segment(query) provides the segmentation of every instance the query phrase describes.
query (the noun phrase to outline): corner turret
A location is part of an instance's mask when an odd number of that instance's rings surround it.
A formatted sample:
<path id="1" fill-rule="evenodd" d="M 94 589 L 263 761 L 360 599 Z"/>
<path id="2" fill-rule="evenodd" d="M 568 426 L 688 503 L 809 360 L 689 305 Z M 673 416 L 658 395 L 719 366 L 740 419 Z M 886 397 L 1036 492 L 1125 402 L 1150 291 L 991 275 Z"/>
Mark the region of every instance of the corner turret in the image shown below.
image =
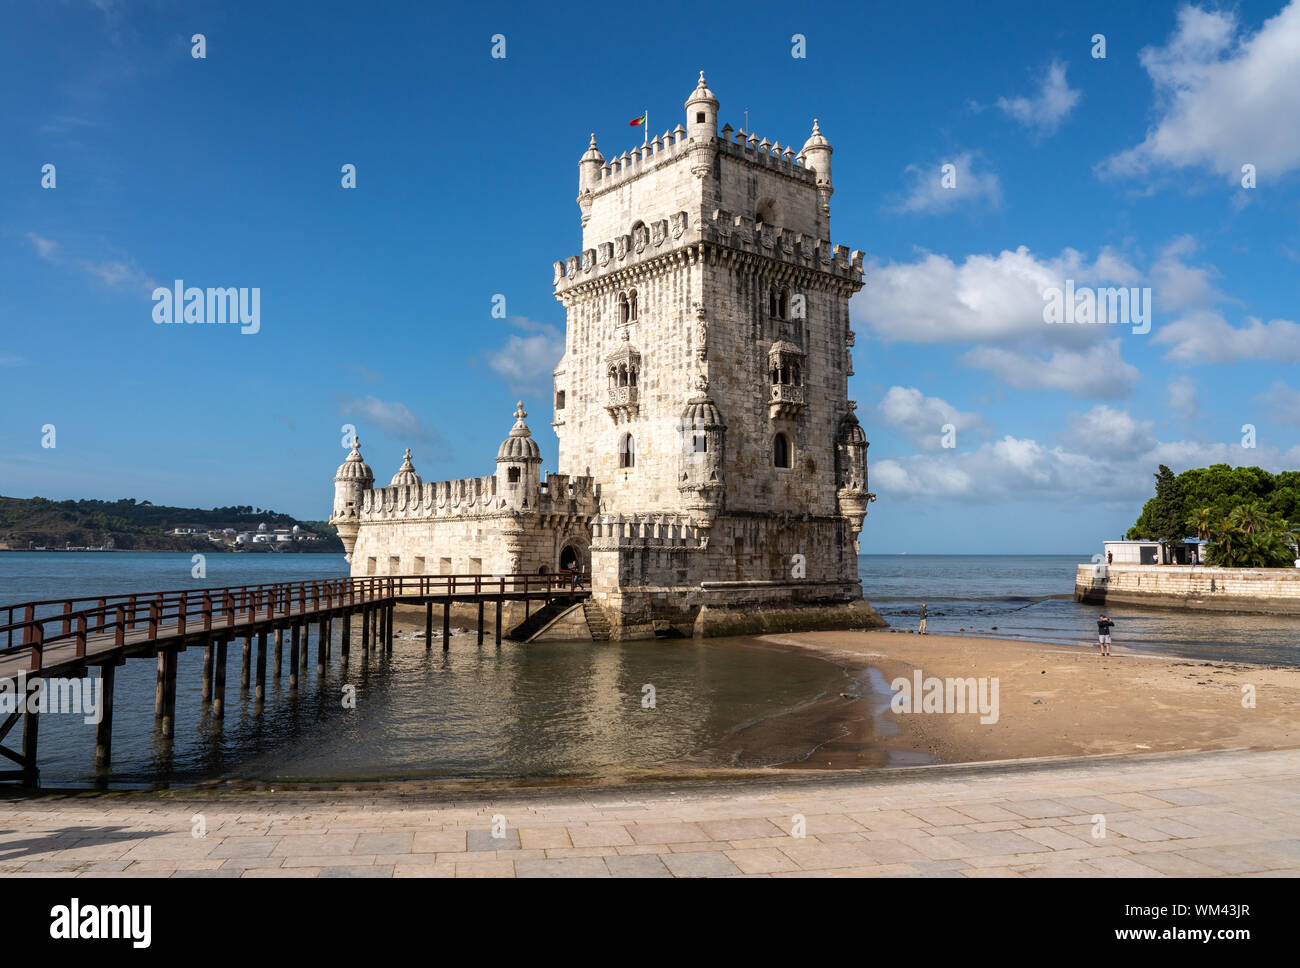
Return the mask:
<path id="1" fill-rule="evenodd" d="M 541 460 L 539 448 L 524 420 L 527 415 L 523 408 L 523 402 L 519 401 L 515 413 L 516 421 L 508 436 L 501 444 L 496 458 L 497 493 L 507 507 L 514 510 L 537 510 L 540 498 L 540 488 L 539 471 Z"/>
<path id="2" fill-rule="evenodd" d="M 344 545 L 345 559 L 350 562 L 359 527 L 359 515 L 362 504 L 364 492 L 373 487 L 374 477 L 370 468 L 364 461 L 359 450 L 359 437 L 354 436 L 351 451 L 346 459 L 338 469 L 334 478 L 335 490 L 333 510 L 328 523 L 335 528 Z"/>
<path id="3" fill-rule="evenodd" d="M 579 193 L 577 199 L 582 215 L 581 222 L 585 228 L 591 216 L 592 199 L 605 159 L 597 147 L 595 136 L 592 132 L 589 147 L 579 161 Z"/>

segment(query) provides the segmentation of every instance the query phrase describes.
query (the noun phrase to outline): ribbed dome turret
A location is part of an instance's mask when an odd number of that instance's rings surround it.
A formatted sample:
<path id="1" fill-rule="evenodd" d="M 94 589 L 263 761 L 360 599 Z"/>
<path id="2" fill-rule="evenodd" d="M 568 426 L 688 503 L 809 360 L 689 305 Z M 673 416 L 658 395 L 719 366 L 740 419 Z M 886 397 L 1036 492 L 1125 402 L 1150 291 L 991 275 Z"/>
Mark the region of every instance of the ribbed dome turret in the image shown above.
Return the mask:
<path id="1" fill-rule="evenodd" d="M 411 459 L 411 450 L 406 448 L 403 464 L 391 481 L 390 486 L 408 486 L 413 485 L 418 486 L 422 485 L 422 480 L 414 468 Z"/>
<path id="2" fill-rule="evenodd" d="M 585 162 L 594 162 L 598 165 L 603 165 L 605 161 L 603 154 L 598 149 L 594 133 L 591 133 L 589 148 L 580 159 L 580 163 Z"/>
<path id="3" fill-rule="evenodd" d="M 359 437 L 354 436 L 352 449 L 345 461 L 336 472 L 335 481 L 354 481 L 368 488 L 374 483 L 374 477 L 371 469 L 363 460 L 359 450 Z"/>
<path id="4" fill-rule="evenodd" d="M 699 377 L 697 384 L 697 392 L 689 399 L 682 412 L 681 417 L 684 426 L 699 428 L 720 428 L 725 426 L 722 416 L 715 403 L 707 394 L 707 378 Z"/>
<path id="5" fill-rule="evenodd" d="M 715 110 L 719 103 L 714 94 L 707 87 L 704 71 L 700 71 L 698 83 L 696 88 L 685 103 L 686 108 L 690 108 L 693 104 L 704 102 L 711 104 Z"/>
<path id="6" fill-rule="evenodd" d="M 524 461 L 541 462 L 539 447 L 531 437 L 531 433 L 523 419 L 528 415 L 523 409 L 523 402 L 519 401 L 515 413 L 516 421 L 508 436 L 500 446 L 496 461 Z"/>
<path id="7" fill-rule="evenodd" d="M 820 131 L 818 120 L 814 118 L 812 133 L 801 150 L 805 152 L 812 148 L 825 148 L 830 149 L 830 144 Z"/>

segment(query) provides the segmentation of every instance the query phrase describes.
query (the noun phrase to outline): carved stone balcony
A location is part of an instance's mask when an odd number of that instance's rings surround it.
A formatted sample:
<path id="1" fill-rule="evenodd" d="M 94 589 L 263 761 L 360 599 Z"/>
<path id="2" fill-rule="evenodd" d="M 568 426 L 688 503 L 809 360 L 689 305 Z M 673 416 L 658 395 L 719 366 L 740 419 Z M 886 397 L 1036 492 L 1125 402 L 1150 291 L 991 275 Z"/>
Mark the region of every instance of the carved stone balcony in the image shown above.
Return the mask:
<path id="1" fill-rule="evenodd" d="M 772 384 L 770 390 L 769 406 L 771 417 L 784 416 L 794 416 L 805 404 L 805 398 L 804 387 L 787 384 Z"/>
<path id="2" fill-rule="evenodd" d="M 639 408 L 638 399 L 638 386 L 608 386 L 608 402 L 605 408 L 617 422 L 621 416 L 626 417 L 636 416 Z"/>

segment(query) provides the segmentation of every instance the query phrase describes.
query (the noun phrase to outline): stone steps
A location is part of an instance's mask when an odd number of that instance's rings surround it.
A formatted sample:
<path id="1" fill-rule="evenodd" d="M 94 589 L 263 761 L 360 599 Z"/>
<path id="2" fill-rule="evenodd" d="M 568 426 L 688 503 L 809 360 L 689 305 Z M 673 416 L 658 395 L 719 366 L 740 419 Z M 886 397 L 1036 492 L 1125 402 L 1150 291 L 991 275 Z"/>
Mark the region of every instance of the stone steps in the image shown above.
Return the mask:
<path id="1" fill-rule="evenodd" d="M 588 599 L 582 603 L 587 624 L 593 641 L 609 641 L 612 633 L 611 626 L 602 609 L 598 604 Z"/>

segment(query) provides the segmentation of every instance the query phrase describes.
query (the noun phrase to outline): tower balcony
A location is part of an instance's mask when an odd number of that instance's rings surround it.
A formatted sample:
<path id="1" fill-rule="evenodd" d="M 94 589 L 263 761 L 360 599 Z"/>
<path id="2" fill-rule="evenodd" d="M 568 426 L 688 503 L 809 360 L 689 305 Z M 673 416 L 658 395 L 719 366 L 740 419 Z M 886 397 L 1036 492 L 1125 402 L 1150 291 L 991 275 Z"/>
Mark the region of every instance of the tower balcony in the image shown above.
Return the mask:
<path id="1" fill-rule="evenodd" d="M 639 387 L 632 385 L 608 387 L 608 400 L 606 408 L 617 421 L 620 415 L 633 416 L 638 412 L 639 406 L 638 395 Z"/>
<path id="2" fill-rule="evenodd" d="M 788 384 L 771 384 L 769 401 L 770 413 L 771 417 L 784 416 L 793 416 L 805 406 L 805 394 L 804 387 Z"/>

